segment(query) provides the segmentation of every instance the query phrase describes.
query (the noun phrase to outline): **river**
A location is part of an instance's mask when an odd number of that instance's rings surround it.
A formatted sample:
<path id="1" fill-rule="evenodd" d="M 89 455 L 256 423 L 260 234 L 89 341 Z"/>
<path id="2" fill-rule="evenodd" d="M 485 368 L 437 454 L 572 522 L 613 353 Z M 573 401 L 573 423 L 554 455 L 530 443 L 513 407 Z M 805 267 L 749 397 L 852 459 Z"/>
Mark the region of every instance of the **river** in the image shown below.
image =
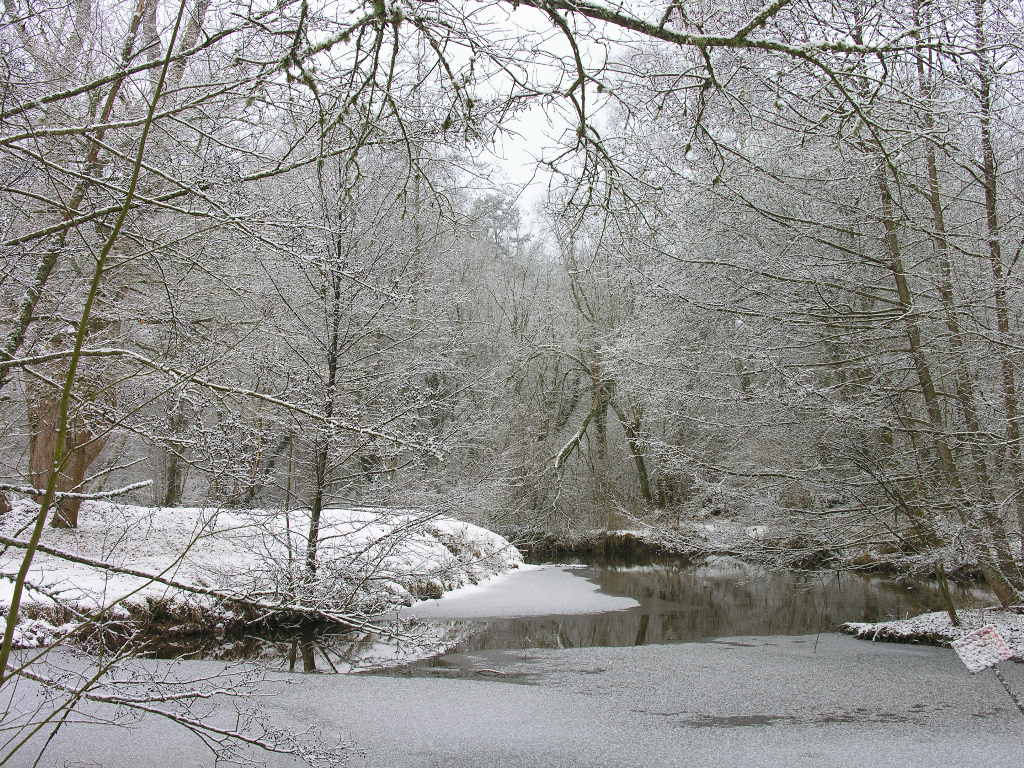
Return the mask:
<path id="1" fill-rule="evenodd" d="M 421 642 L 390 642 L 384 637 L 327 635 L 245 641 L 235 648 L 192 649 L 193 660 L 178 662 L 174 673 L 201 680 L 224 669 L 223 659 L 233 654 L 253 659 L 270 674 L 258 687 L 260 705 L 276 727 L 318 730 L 333 740 L 352 739 L 351 765 L 360 768 L 765 768 L 934 768 L 938 766 L 1019 765 L 1024 722 L 991 675 L 968 675 L 950 650 L 865 642 L 831 632 L 841 620 L 883 618 L 936 607 L 936 594 L 927 584 L 908 587 L 864 576 L 816 576 L 766 572 L 732 560 L 714 559 L 700 565 L 532 567 L 409 609 L 416 622 L 406 625 Z M 69 723 L 53 737 L 41 766 L 102 765 L 111 768 L 209 766 L 211 755 L 186 729 L 145 715 L 139 722 L 114 724 Z M 209 707 L 209 716 L 233 723 L 231 702 Z M 1006 676 L 1017 689 L 1024 687 L 1021 665 L 1004 664 Z M 339 673 L 355 666 L 372 674 L 288 674 L 288 669 Z M 152 659 L 138 663 L 161 678 L 168 662 Z M 28 768 L 34 751 L 31 744 L 11 765 Z M 957 596 L 968 603 L 985 597 L 967 589 Z M 271 766 L 292 764 L 264 754 Z M 46 728 L 33 739 L 37 747 L 47 738 Z M 35 695 L 27 682 L 18 696 Z"/>
<path id="2" fill-rule="evenodd" d="M 897 583 L 881 577 L 851 573 L 802 573 L 766 570 L 732 558 L 713 557 L 695 565 L 670 561 L 631 565 L 604 562 L 534 565 L 402 610 L 388 626 L 404 634 L 398 641 L 370 633 L 315 632 L 231 639 L 224 643 L 187 637 L 163 647 L 161 656 L 230 660 L 254 659 L 278 669 L 313 672 L 385 671 L 390 674 L 459 673 L 446 662 L 450 655 L 483 650 L 606 647 L 683 643 L 730 636 L 801 635 L 834 631 L 843 621 L 875 621 L 942 609 L 937 587 L 929 582 Z M 994 599 L 975 587 L 956 588 L 954 597 L 961 606 L 970 607 Z"/>

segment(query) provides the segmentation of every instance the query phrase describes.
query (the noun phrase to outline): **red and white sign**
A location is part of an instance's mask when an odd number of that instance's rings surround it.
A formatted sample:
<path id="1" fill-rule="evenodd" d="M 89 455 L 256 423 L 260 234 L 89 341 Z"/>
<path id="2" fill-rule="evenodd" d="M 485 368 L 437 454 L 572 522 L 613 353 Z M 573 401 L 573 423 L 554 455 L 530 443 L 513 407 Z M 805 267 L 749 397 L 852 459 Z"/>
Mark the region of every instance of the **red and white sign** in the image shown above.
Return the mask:
<path id="1" fill-rule="evenodd" d="M 966 635 L 950 644 L 956 652 L 963 663 L 971 672 L 977 672 L 1010 659 L 1014 655 L 994 625 L 988 625 Z"/>

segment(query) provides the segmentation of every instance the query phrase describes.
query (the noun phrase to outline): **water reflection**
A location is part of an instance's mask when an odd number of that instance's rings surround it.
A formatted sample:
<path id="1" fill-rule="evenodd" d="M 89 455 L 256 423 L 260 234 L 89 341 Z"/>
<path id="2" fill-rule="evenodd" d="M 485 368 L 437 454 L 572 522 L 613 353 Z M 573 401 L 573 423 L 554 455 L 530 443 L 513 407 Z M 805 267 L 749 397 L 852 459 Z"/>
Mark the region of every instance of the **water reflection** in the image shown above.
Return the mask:
<path id="1" fill-rule="evenodd" d="M 296 672 L 297 657 L 301 654 L 302 662 L 302 671 L 308 673 L 316 672 L 316 651 L 320 645 L 312 627 L 305 627 L 298 636 L 294 637 L 291 641 L 288 654 L 288 672 Z M 321 649 L 327 662 L 337 670 L 330 657 L 330 653 Z"/>
<path id="2" fill-rule="evenodd" d="M 928 582 L 902 586 L 880 578 L 851 574 L 804 574 L 766 571 L 729 558 L 713 558 L 701 565 L 603 566 L 571 571 L 574 575 L 594 581 L 606 593 L 634 598 L 641 604 L 633 609 L 600 614 L 481 620 L 450 620 L 449 627 L 459 628 L 466 639 L 454 651 L 505 649 L 611 646 L 689 642 L 708 638 L 745 635 L 793 635 L 832 631 L 845 621 L 868 621 L 907 616 L 943 608 L 937 586 Z M 971 607 L 988 602 L 983 592 L 966 587 L 953 594 L 959 605 Z"/>
<path id="3" fill-rule="evenodd" d="M 868 621 L 905 616 L 943 608 L 937 586 L 928 582 L 904 586 L 879 578 L 853 574 L 806 574 L 766 571 L 730 558 L 714 558 L 701 565 L 685 567 L 669 565 L 591 569 L 582 573 L 605 591 L 635 598 L 641 606 L 609 618 L 611 623 L 622 622 L 620 631 L 608 630 L 609 645 L 634 644 L 639 637 L 649 643 L 671 643 L 734 635 L 791 635 L 833 630 L 844 621 Z M 974 606 L 987 601 L 983 592 L 965 587 L 953 596 L 961 605 Z"/>
<path id="4" fill-rule="evenodd" d="M 283 670 L 337 672 L 393 666 L 444 654 L 503 649 L 560 648 L 675 643 L 730 636 L 790 635 L 832 631 L 843 621 L 871 621 L 942 609 L 938 588 L 929 582 L 903 586 L 880 578 L 849 574 L 816 575 L 766 571 L 729 558 L 712 558 L 699 565 L 593 566 L 565 571 L 565 578 L 587 578 L 609 594 L 634 598 L 640 605 L 630 609 L 603 613 L 512 618 L 431 620 L 405 625 L 406 636 L 401 643 L 367 633 L 322 634 L 308 628 L 300 635 L 275 638 L 252 638 L 188 651 L 189 657 L 226 659 L 261 658 Z M 978 589 L 962 588 L 953 596 L 961 606 L 974 607 L 992 600 Z"/>
<path id="5" fill-rule="evenodd" d="M 464 628 L 436 623 L 425 624 L 396 621 L 391 625 L 400 638 L 385 637 L 366 631 L 345 632 L 323 627 L 308 627 L 290 632 L 280 631 L 267 635 L 254 635 L 225 639 L 212 636 L 183 637 L 157 645 L 150 645 L 149 655 L 154 658 L 177 658 L 193 660 L 252 661 L 275 670 L 292 672 L 341 674 L 369 670 L 378 670 L 441 654 L 463 642 Z"/>

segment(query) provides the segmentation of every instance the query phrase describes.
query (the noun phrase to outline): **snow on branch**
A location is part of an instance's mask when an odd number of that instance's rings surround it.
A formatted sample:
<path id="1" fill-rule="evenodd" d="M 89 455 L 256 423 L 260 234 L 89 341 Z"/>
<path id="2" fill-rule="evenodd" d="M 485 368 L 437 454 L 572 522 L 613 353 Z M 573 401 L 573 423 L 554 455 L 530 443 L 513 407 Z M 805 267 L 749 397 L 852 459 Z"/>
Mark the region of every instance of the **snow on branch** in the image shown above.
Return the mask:
<path id="1" fill-rule="evenodd" d="M 584 420 L 579 429 L 567 443 L 562 448 L 555 457 L 555 468 L 560 469 L 569 457 L 578 447 L 580 442 L 585 434 L 589 424 L 594 415 L 594 411 L 591 411 Z"/>
<path id="2" fill-rule="evenodd" d="M 117 357 L 129 359 L 155 371 L 161 372 L 223 394 L 233 394 L 262 401 L 331 425 L 341 430 L 366 437 L 377 439 L 417 451 L 427 451 L 441 459 L 436 449 L 431 446 L 407 440 L 393 433 L 340 421 L 336 418 L 330 418 L 277 397 L 253 390 L 218 383 L 158 362 L 131 350 L 119 348 L 93 348 L 81 350 L 79 357 Z M 70 356 L 73 351 L 69 349 L 30 357 L 0 361 L 0 370 L 12 367 L 24 367 Z M 13 487 L 5 489 L 19 490 Z"/>
<path id="3" fill-rule="evenodd" d="M 152 480 L 144 480 L 111 490 L 85 493 L 54 491 L 53 496 L 58 499 L 67 498 L 67 499 L 96 500 L 111 498 L 123 495 L 135 490 L 147 487 L 152 484 Z M 0 491 L 10 491 L 30 496 L 40 497 L 46 495 L 46 490 L 27 486 L 0 483 Z"/>
<path id="4" fill-rule="evenodd" d="M 791 3 L 793 0 L 774 0 L 759 11 L 749 22 L 736 32 L 735 38 L 744 38 L 750 33 L 765 23 L 779 12 L 783 8 Z"/>

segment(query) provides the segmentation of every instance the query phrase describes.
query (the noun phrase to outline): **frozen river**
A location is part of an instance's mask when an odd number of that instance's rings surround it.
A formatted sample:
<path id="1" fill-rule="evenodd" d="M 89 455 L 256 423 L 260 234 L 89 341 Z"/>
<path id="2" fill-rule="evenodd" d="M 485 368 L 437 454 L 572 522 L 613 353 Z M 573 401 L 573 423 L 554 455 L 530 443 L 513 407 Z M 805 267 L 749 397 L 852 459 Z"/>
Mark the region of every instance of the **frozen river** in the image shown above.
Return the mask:
<path id="1" fill-rule="evenodd" d="M 909 590 L 871 580 L 817 580 L 761 573 L 731 561 L 717 561 L 700 570 L 654 567 L 627 569 L 533 568 L 414 607 L 425 626 L 444 627 L 454 642 L 447 653 L 408 663 L 385 674 L 277 674 L 282 683 L 263 683 L 264 706 L 278 725 L 318 728 L 333 738 L 352 739 L 352 765 L 367 768 L 526 767 L 761 766 L 864 766 L 1019 765 L 1024 722 L 990 674 L 969 675 L 950 651 L 938 648 L 873 644 L 828 632 L 825 624 L 921 609 L 930 599 L 926 588 Z M 211 764 L 193 735 L 165 723 L 144 719 L 129 729 L 98 725 L 72 725 L 59 732 L 41 765 L 175 768 Z M 183 671 L 198 677 L 224 666 L 223 661 L 184 661 Z M 1003 664 L 1010 684 L 1024 690 L 1022 665 Z M 312 656 L 328 666 L 327 641 Z M 750 627 L 753 631 L 722 634 L 729 628 Z"/>

